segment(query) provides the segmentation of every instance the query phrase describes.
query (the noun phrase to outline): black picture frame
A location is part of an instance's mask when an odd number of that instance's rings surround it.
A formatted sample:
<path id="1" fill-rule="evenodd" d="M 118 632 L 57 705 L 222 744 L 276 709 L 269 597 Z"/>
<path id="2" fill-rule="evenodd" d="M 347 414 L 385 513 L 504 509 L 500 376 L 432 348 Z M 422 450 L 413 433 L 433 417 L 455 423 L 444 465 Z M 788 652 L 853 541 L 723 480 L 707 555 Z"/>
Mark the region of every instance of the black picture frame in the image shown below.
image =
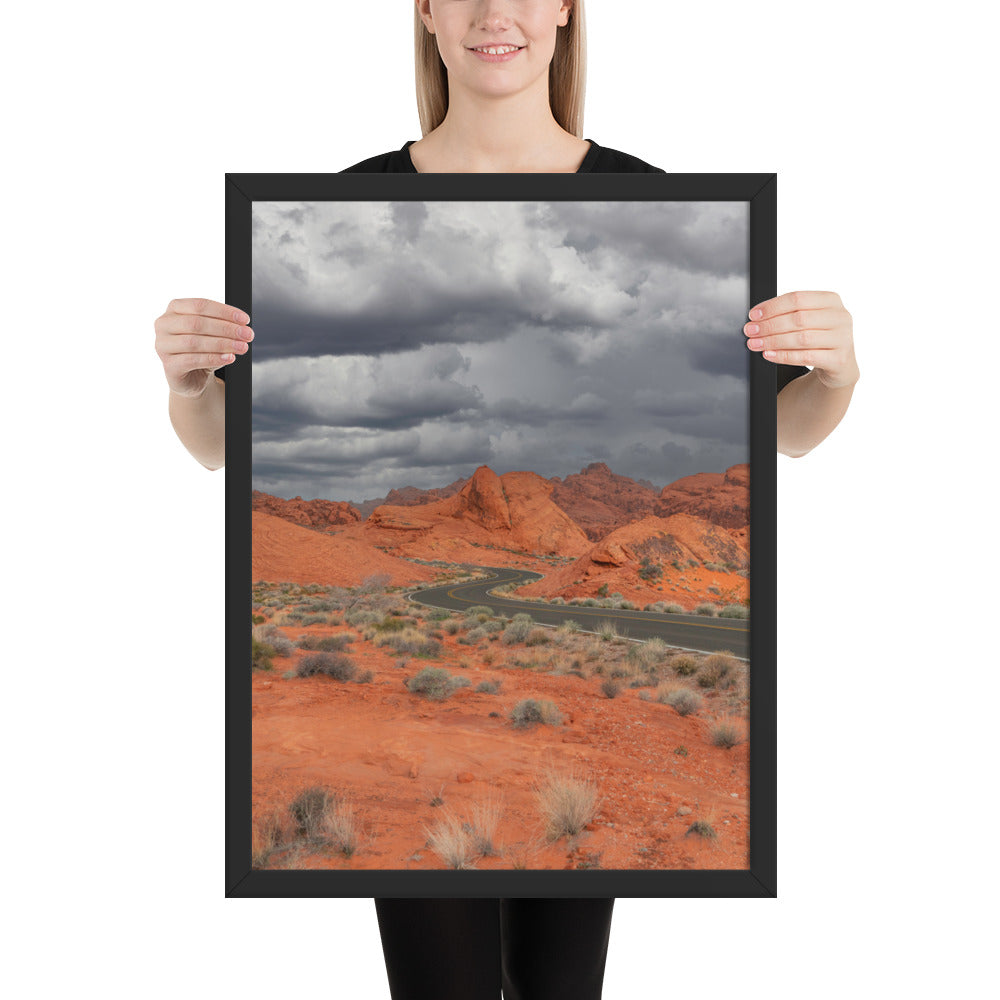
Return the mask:
<path id="1" fill-rule="evenodd" d="M 746 351 L 749 388 L 751 605 L 749 695 L 749 869 L 730 870 L 653 870 L 376 871 L 258 870 L 251 867 L 251 690 L 246 673 L 252 650 L 248 623 L 251 588 L 251 378 L 250 353 L 226 369 L 226 634 L 226 806 L 225 895 L 235 897 L 776 897 L 776 402 L 776 367 L 754 352 Z M 776 174 L 770 173 L 661 174 L 448 174 L 227 174 L 225 178 L 225 301 L 252 316 L 251 212 L 254 201 L 505 200 L 744 201 L 749 205 L 749 307 L 776 294 Z"/>

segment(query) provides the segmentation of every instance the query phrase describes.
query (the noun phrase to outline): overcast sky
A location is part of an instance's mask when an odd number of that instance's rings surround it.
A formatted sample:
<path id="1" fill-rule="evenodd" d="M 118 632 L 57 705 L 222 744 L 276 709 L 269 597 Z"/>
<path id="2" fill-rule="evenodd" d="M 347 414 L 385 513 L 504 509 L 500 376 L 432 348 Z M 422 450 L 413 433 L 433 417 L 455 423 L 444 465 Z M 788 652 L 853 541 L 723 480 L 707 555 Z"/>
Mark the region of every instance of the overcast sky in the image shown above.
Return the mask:
<path id="1" fill-rule="evenodd" d="M 747 202 L 433 202 L 255 202 L 253 209 L 253 487 L 278 496 L 358 501 L 385 495 L 391 488 L 443 486 L 487 463 L 497 473 L 527 469 L 546 477 L 568 475 L 597 460 L 619 473 L 662 486 L 689 473 L 717 472 L 748 459 L 748 353 L 742 331 L 747 309 Z"/>

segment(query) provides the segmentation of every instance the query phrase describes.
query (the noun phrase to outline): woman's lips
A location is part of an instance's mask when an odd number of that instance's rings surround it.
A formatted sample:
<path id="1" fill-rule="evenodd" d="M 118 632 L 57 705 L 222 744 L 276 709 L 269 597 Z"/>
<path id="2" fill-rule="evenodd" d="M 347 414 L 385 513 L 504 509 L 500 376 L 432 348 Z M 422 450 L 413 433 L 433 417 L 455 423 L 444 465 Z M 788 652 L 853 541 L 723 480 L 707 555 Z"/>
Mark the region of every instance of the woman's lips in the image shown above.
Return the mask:
<path id="1" fill-rule="evenodd" d="M 512 50 L 495 54 L 473 48 L 468 50 L 482 60 L 488 62 L 504 62 L 509 61 L 515 57 L 523 48 L 522 46 Z M 499 46 L 489 46 L 485 48 L 503 48 Z"/>

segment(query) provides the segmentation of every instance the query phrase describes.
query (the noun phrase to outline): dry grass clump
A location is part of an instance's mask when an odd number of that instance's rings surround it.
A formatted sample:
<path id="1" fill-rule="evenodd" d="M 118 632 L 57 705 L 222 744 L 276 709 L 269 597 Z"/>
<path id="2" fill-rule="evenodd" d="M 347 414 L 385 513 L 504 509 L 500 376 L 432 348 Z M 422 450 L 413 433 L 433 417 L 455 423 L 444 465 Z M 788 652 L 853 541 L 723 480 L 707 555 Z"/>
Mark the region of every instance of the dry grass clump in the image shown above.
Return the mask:
<path id="1" fill-rule="evenodd" d="M 596 631 L 603 642 L 607 642 L 615 640 L 620 637 L 615 623 L 606 620 L 598 623 L 596 627 Z"/>
<path id="2" fill-rule="evenodd" d="M 465 619 L 473 619 L 481 624 L 494 616 L 493 610 L 487 606 L 478 605 L 470 607 L 465 611 Z"/>
<path id="3" fill-rule="evenodd" d="M 609 699 L 613 699 L 620 693 L 622 686 L 620 682 L 612 677 L 608 677 L 603 680 L 600 687 L 603 694 Z"/>
<path id="4" fill-rule="evenodd" d="M 534 623 L 530 615 L 526 613 L 517 613 L 501 634 L 501 641 L 506 645 L 525 642 L 533 629 Z"/>
<path id="5" fill-rule="evenodd" d="M 591 779 L 573 774 L 559 774 L 550 770 L 534 787 L 536 801 L 546 824 L 546 838 L 551 841 L 564 835 L 575 836 L 596 816 L 598 802 L 598 785 Z"/>
<path id="6" fill-rule="evenodd" d="M 672 707 L 682 716 L 686 716 L 699 710 L 702 705 L 702 699 L 697 693 L 690 689 L 681 687 L 657 691 L 657 700 Z"/>
<path id="7" fill-rule="evenodd" d="M 669 666 L 674 672 L 680 676 L 690 676 L 697 672 L 699 664 L 698 659 L 690 654 L 677 654 L 670 659 Z"/>
<path id="8" fill-rule="evenodd" d="M 716 841 L 718 836 L 715 830 L 709 822 L 705 820 L 696 820 L 690 824 L 684 836 L 694 834 L 708 840 Z"/>
<path id="9" fill-rule="evenodd" d="M 746 739 L 745 729 L 741 721 L 731 716 L 723 716 L 713 721 L 709 727 L 709 739 L 712 744 L 729 750 Z"/>
<path id="10" fill-rule="evenodd" d="M 280 810 L 273 810 L 253 823 L 251 834 L 251 863 L 253 868 L 262 868 L 266 866 L 272 855 L 286 838 L 284 815 Z"/>
<path id="11" fill-rule="evenodd" d="M 637 669 L 647 673 L 656 672 L 663 663 L 666 653 L 666 644 L 657 636 L 645 642 L 631 644 L 625 659 Z"/>
<path id="12" fill-rule="evenodd" d="M 518 728 L 523 728 L 537 723 L 553 725 L 559 725 L 562 721 L 562 714 L 552 702 L 544 699 L 524 699 L 516 704 L 509 714 L 513 725 Z"/>
<path id="13" fill-rule="evenodd" d="M 269 644 L 252 637 L 252 671 L 262 670 L 263 671 L 269 671 L 273 669 L 272 657 L 276 655 L 275 649 Z"/>
<path id="14" fill-rule="evenodd" d="M 288 810 L 295 824 L 297 835 L 308 837 L 317 837 L 324 823 L 327 812 L 336 806 L 336 795 L 324 786 L 312 786 L 304 790 L 290 803 Z"/>
<path id="15" fill-rule="evenodd" d="M 727 651 L 709 655 L 702 660 L 696 678 L 698 685 L 704 688 L 725 688 L 736 682 L 736 675 L 740 665 L 740 661 Z"/>
<path id="16" fill-rule="evenodd" d="M 411 655 L 420 658 L 432 658 L 440 656 L 443 648 L 440 642 L 433 638 L 429 638 L 422 632 L 413 628 L 405 628 L 401 631 L 380 634 L 375 641 L 378 646 L 389 646 L 398 653 Z"/>
<path id="17" fill-rule="evenodd" d="M 413 693 L 422 695 L 430 700 L 441 701 L 447 699 L 457 689 L 472 684 L 468 678 L 449 674 L 445 669 L 437 667 L 426 667 L 405 682 L 407 689 Z"/>
<path id="18" fill-rule="evenodd" d="M 255 626 L 252 631 L 253 638 L 271 647 L 274 651 L 273 655 L 280 656 L 288 656 L 295 650 L 295 644 L 282 633 L 274 624 L 269 623 Z"/>
<path id="19" fill-rule="evenodd" d="M 550 643 L 552 639 L 550 631 L 542 627 L 535 627 L 530 630 L 525 640 L 526 646 L 536 646 Z"/>
<path id="20" fill-rule="evenodd" d="M 433 830 L 423 827 L 429 847 L 436 852 L 449 867 L 455 869 L 473 869 L 477 858 L 490 855 L 498 855 L 500 851 L 496 844 L 496 833 L 503 811 L 502 797 L 494 797 L 491 793 L 485 802 L 474 804 L 472 822 L 462 821 L 457 814 L 449 810 L 443 810 Z"/>
<path id="21" fill-rule="evenodd" d="M 353 642 L 359 638 L 356 634 L 349 632 L 342 632 L 334 635 L 321 637 L 317 636 L 302 636 L 297 641 L 297 648 L 312 651 L 335 652 L 343 651 Z"/>
<path id="22" fill-rule="evenodd" d="M 285 810 L 273 810 L 254 822 L 252 829 L 251 844 L 252 863 L 254 867 L 302 868 L 304 856 L 311 850 L 334 849 L 349 857 L 356 852 L 358 844 L 358 829 L 354 806 L 342 800 L 326 786 L 311 786 L 300 792 Z M 279 861 L 272 863 L 277 856 Z"/>
<path id="23" fill-rule="evenodd" d="M 300 677 L 308 677 L 316 675 L 324 675 L 343 682 L 354 680 L 357 674 L 357 667 L 351 659 L 342 653 L 318 652 L 300 659 L 296 667 L 296 674 Z"/>

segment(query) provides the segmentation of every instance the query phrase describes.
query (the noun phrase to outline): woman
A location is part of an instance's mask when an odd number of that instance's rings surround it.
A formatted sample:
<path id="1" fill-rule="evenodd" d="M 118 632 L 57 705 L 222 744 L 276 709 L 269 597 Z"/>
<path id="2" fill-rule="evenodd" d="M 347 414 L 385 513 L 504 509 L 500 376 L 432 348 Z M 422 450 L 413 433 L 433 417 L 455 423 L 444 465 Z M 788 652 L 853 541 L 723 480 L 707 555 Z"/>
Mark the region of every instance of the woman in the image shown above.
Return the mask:
<path id="1" fill-rule="evenodd" d="M 423 138 L 349 167 L 347 172 L 665 172 L 635 157 L 582 138 L 585 55 L 583 0 L 414 0 L 418 106 Z M 496 1000 L 502 985 L 506 1000 L 600 1000 L 614 900 L 610 899 L 375 899 L 392 1000 Z M 834 292 L 792 292 L 756 305 L 744 330 L 747 346 L 779 365 L 777 447 L 785 455 L 803 456 L 827 436 L 846 412 L 859 372 L 854 355 L 851 318 Z M 211 470 L 224 465 L 224 371 L 253 339 L 248 316 L 230 306 L 204 299 L 175 299 L 155 324 L 156 342 L 170 389 L 170 418 L 179 437 L 194 457 Z"/>

